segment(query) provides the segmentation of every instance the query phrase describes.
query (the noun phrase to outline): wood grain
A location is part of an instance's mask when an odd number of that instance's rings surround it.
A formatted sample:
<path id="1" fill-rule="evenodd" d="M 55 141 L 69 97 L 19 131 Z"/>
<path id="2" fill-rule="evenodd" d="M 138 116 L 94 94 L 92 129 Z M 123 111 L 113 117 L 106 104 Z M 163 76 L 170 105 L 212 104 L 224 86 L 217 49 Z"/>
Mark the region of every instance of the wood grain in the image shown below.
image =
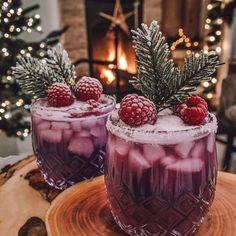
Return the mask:
<path id="1" fill-rule="evenodd" d="M 19 232 L 20 228 L 22 232 L 28 232 L 29 226 L 29 222 L 25 227 L 21 228 L 30 218 L 35 217 L 44 220 L 49 204 L 42 196 L 41 194 L 30 186 L 28 181 L 24 178 L 30 170 L 37 168 L 35 157 L 31 156 L 7 168 L 4 168 L 4 171 L 0 173 L 0 236 L 6 236 L 21 235 Z M 43 223 L 42 223 L 39 230 L 42 232 L 43 228 Z M 33 235 L 29 233 L 24 233 L 23 235 L 26 236 Z M 38 226 L 36 223 L 36 226 L 34 230 L 36 230 Z M 38 235 L 44 235 L 43 233 Z"/>
<path id="2" fill-rule="evenodd" d="M 68 189 L 58 196 L 52 203 L 46 216 L 46 225 L 49 236 L 72 236 L 76 235 L 85 236 L 117 236 L 126 235 L 115 223 L 111 215 L 108 207 L 104 183 L 103 176 L 90 181 L 87 181 L 76 185 Z M 196 234 L 198 236 L 224 236 L 222 235 L 232 236 L 236 235 L 236 175 L 219 172 L 218 176 L 218 180 L 216 193 L 216 197 L 210 210 L 199 230 Z"/>

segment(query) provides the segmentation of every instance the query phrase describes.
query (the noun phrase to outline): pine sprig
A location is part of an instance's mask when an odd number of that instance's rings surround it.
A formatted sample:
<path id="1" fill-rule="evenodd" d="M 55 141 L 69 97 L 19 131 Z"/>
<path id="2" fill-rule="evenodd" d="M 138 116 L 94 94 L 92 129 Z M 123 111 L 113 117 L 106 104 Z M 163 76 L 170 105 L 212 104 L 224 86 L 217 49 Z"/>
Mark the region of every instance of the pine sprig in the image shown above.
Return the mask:
<path id="1" fill-rule="evenodd" d="M 17 57 L 17 61 L 16 66 L 12 68 L 13 74 L 16 80 L 22 89 L 25 93 L 31 95 L 35 98 L 42 98 L 47 96 L 47 91 L 49 86 L 56 82 L 68 84 L 73 90 L 75 76 L 75 72 L 74 67 L 69 60 L 68 55 L 61 45 L 59 45 L 56 47 L 48 50 L 49 59 L 44 59 L 44 61 L 26 55 Z"/>
<path id="2" fill-rule="evenodd" d="M 48 66 L 52 68 L 59 77 L 63 78 L 66 84 L 73 90 L 74 88 L 76 76 L 75 68 L 73 64 L 71 62 L 68 56 L 68 54 L 63 48 L 61 44 L 58 44 L 58 45 L 48 50 L 48 57 L 47 62 Z"/>
<path id="3" fill-rule="evenodd" d="M 40 98 L 48 96 L 47 95 L 47 88 L 52 84 L 56 82 L 61 82 L 60 78 L 57 77 L 53 70 L 40 60 L 32 57 L 30 56 L 20 56 L 17 58 L 17 62 L 15 67 L 12 67 L 14 77 L 15 77 L 18 83 L 22 89 L 26 94 L 33 95 L 35 99 L 36 98 Z"/>
<path id="4" fill-rule="evenodd" d="M 137 31 L 132 30 L 133 36 L 134 47 L 137 57 L 138 77 L 133 79 L 131 82 L 136 89 L 141 90 L 144 95 L 145 95 L 155 103 L 159 110 L 164 108 L 171 107 L 180 102 L 196 90 L 196 86 L 203 80 L 207 81 L 211 80 L 211 76 L 219 65 L 218 55 L 206 54 L 202 51 L 198 57 L 194 54 L 187 58 L 185 60 L 184 66 L 182 70 L 174 66 L 173 60 L 169 58 L 170 53 L 168 44 L 165 41 L 165 37 L 163 37 L 157 22 L 153 21 L 149 27 L 143 23 L 141 29 L 138 28 Z"/>

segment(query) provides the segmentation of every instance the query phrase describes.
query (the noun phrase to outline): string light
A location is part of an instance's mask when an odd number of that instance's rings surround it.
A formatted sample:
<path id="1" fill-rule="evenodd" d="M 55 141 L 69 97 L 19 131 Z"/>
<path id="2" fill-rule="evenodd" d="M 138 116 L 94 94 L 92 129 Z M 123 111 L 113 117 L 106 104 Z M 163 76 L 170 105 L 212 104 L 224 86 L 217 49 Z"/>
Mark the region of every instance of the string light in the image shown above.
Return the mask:
<path id="1" fill-rule="evenodd" d="M 42 27 L 41 26 L 37 26 L 36 30 L 38 31 L 42 31 Z"/>
<path id="2" fill-rule="evenodd" d="M 19 99 L 16 103 L 17 108 L 18 107 L 22 106 L 24 102 L 23 99 Z"/>
<path id="3" fill-rule="evenodd" d="M 30 45 L 28 48 L 28 51 L 32 51 L 33 49 Z"/>
<path id="4" fill-rule="evenodd" d="M 9 34 L 5 33 L 4 36 L 5 38 L 9 38 Z"/>
<path id="5" fill-rule="evenodd" d="M 185 35 L 183 30 L 181 27 L 178 31 L 178 33 L 179 39 L 178 39 L 174 42 L 172 44 L 170 48 L 172 52 L 173 51 L 174 51 L 179 44 L 184 43 L 186 48 L 189 48 L 193 46 L 193 47 L 197 47 L 199 46 L 199 42 L 195 41 L 194 43 L 191 43 L 191 39 Z M 187 55 L 190 55 L 191 53 L 191 52 L 189 53 L 188 49 L 186 52 Z"/>
<path id="6" fill-rule="evenodd" d="M 207 96 L 208 99 L 212 99 L 213 98 L 213 94 L 212 93 L 208 93 Z"/>
<path id="7" fill-rule="evenodd" d="M 8 51 L 7 50 L 6 48 L 2 48 L 2 52 L 4 53 Z"/>
<path id="8" fill-rule="evenodd" d="M 209 39 L 209 41 L 214 42 L 215 40 L 215 36 L 210 36 Z"/>
<path id="9" fill-rule="evenodd" d="M 213 9 L 213 5 L 212 4 L 208 4 L 207 7 L 208 10 L 212 10 Z"/>
<path id="10" fill-rule="evenodd" d="M 214 84 L 218 83 L 217 82 L 217 79 L 216 78 L 212 78 L 211 82 Z"/>
<path id="11" fill-rule="evenodd" d="M 216 35 L 219 36 L 221 35 L 221 31 L 219 29 L 217 32 L 216 30 Z"/>
<path id="12" fill-rule="evenodd" d="M 4 2 L 3 5 L 6 9 L 7 8 L 9 4 L 6 2 Z"/>
<path id="13" fill-rule="evenodd" d="M 18 16 L 20 16 L 23 10 L 21 9 L 23 8 L 18 8 L 17 13 Z"/>
<path id="14" fill-rule="evenodd" d="M 28 27 L 27 32 L 31 33 L 33 31 L 29 28 Z"/>
<path id="15" fill-rule="evenodd" d="M 18 32 L 21 32 L 21 29 L 20 28 L 16 28 L 17 33 Z"/>
<path id="16" fill-rule="evenodd" d="M 220 18 L 219 17 L 216 21 L 216 23 L 220 25 L 221 24 L 223 23 L 223 20 Z"/>
<path id="17" fill-rule="evenodd" d="M 16 26 L 12 25 L 9 27 L 9 31 L 12 32 L 14 31 L 15 27 Z"/>
<path id="18" fill-rule="evenodd" d="M 15 13 L 14 9 L 10 9 L 10 13 L 13 14 Z"/>
<path id="19" fill-rule="evenodd" d="M 7 18 L 5 18 L 2 20 L 6 23 L 10 22 L 9 21 L 9 19 Z"/>
<path id="20" fill-rule="evenodd" d="M 219 47 L 216 47 L 216 51 L 217 53 L 221 53 L 221 47 L 217 46 Z"/>
<path id="21" fill-rule="evenodd" d="M 6 113 L 4 116 L 5 119 L 9 119 L 11 117 L 10 113 Z"/>
<path id="22" fill-rule="evenodd" d="M 211 19 L 209 18 L 207 18 L 206 21 L 207 24 L 210 24 L 211 23 Z"/>
<path id="23" fill-rule="evenodd" d="M 206 82 L 203 82 L 203 86 L 206 88 L 207 87 L 209 87 L 210 83 L 208 81 L 204 81 Z"/>
<path id="24" fill-rule="evenodd" d="M 25 50 L 23 49 L 19 52 L 24 55 L 25 54 Z"/>
<path id="25" fill-rule="evenodd" d="M 44 48 L 45 47 L 45 43 L 40 43 L 40 48 Z"/>
<path id="26" fill-rule="evenodd" d="M 209 24 L 205 24 L 205 28 L 206 30 L 210 29 L 210 25 Z"/>
<path id="27" fill-rule="evenodd" d="M 40 15 L 39 14 L 35 14 L 34 18 L 35 16 L 35 19 L 40 19 Z"/>

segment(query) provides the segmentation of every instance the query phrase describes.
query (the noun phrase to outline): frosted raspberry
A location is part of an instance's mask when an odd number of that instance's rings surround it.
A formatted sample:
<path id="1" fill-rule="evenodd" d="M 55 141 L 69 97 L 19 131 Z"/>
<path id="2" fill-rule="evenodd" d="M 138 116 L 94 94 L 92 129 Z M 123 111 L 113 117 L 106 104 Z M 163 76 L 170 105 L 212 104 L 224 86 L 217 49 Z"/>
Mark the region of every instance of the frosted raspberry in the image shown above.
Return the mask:
<path id="1" fill-rule="evenodd" d="M 101 84 L 98 79 L 87 77 L 82 77 L 77 83 L 75 89 L 75 95 L 78 100 L 86 101 L 92 99 L 97 101 L 101 96 L 102 95 L 103 89 Z"/>
<path id="2" fill-rule="evenodd" d="M 58 107 L 68 106 L 72 104 L 74 102 L 74 98 L 69 87 L 66 84 L 62 83 L 53 83 L 48 89 L 48 101 L 51 106 Z"/>
<path id="3" fill-rule="evenodd" d="M 178 113 L 181 118 L 186 124 L 193 125 L 199 125 L 203 122 L 205 118 L 208 114 L 208 107 L 206 102 L 205 101 L 205 100 L 198 96 L 191 96 L 184 100 L 184 102 L 179 105 Z"/>
<path id="4" fill-rule="evenodd" d="M 146 98 L 142 96 L 139 96 L 135 94 L 131 94 L 124 97 L 121 102 L 119 111 L 118 112 L 120 119 L 127 124 L 131 126 L 140 126 L 149 123 L 149 124 L 153 124 L 156 122 L 157 118 L 157 113 L 156 108 L 153 102 Z"/>

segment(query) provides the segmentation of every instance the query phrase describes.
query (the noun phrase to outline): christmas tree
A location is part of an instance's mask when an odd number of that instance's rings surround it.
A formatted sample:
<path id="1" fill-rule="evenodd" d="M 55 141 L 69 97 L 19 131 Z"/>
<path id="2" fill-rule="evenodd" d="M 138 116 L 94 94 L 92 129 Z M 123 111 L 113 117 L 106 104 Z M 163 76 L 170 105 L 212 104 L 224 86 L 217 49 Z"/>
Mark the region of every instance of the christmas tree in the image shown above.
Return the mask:
<path id="1" fill-rule="evenodd" d="M 22 55 L 38 57 L 39 59 L 43 59 L 46 55 L 49 46 L 56 44 L 59 40 L 61 34 L 67 30 L 67 26 L 62 29 L 52 32 L 43 39 L 37 42 L 27 42 L 19 38 L 19 35 L 23 32 L 31 33 L 33 31 L 42 32 L 42 27 L 40 26 L 41 20 L 40 15 L 33 12 L 40 7 L 39 5 L 35 5 L 25 8 L 22 7 L 22 0 L 0 0 L 0 75 L 0 130 L 2 130 L 9 136 L 16 136 L 22 139 L 28 135 L 30 131 L 29 109 L 31 101 L 31 98 L 22 91 L 12 75 L 11 67 L 15 65 L 16 61 L 18 55 Z"/>

